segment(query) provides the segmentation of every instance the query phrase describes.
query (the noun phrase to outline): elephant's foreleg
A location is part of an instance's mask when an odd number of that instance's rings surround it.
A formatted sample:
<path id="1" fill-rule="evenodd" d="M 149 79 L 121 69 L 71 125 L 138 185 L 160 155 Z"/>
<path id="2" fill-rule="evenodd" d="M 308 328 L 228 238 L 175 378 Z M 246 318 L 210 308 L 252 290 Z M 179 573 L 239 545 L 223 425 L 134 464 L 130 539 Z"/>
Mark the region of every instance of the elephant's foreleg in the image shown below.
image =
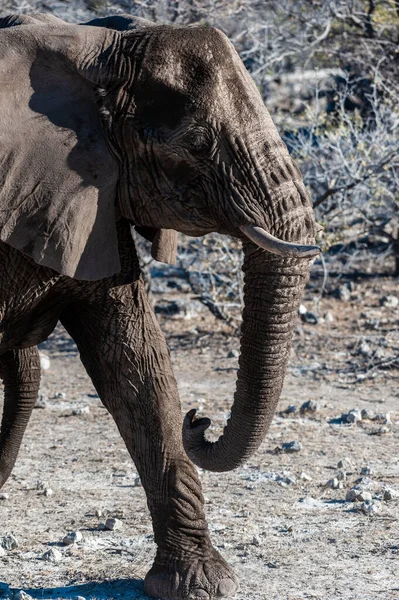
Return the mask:
<path id="1" fill-rule="evenodd" d="M 158 598 L 181 600 L 220 597 L 236 589 L 234 576 L 225 561 L 212 547 L 204 513 L 202 493 L 196 470 L 183 450 L 181 429 L 182 425 L 181 410 L 176 383 L 171 366 L 169 353 L 165 340 L 146 297 L 142 282 L 138 281 L 132 285 L 113 288 L 97 303 L 77 308 L 71 307 L 61 316 L 61 320 L 77 343 L 83 362 L 104 404 L 113 417 L 139 472 L 146 494 L 153 522 L 154 535 L 158 548 L 156 560 L 145 582 L 146 592 Z"/>
<path id="2" fill-rule="evenodd" d="M 11 473 L 14 466 L 26 427 L 37 399 L 40 383 L 40 362 L 38 350 L 35 346 L 26 349 L 12 350 L 0 356 L 0 375 L 4 384 L 4 404 L 0 435 L 0 489 L 6 481 Z"/>

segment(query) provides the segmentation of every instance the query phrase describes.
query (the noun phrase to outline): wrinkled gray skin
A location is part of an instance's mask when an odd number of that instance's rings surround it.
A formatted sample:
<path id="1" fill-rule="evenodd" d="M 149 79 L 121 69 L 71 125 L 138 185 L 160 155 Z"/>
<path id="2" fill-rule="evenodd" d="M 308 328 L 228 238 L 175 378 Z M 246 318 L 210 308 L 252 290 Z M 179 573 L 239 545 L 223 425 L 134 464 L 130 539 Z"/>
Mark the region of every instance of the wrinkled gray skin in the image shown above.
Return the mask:
<path id="1" fill-rule="evenodd" d="M 275 128 L 252 81 L 227 38 L 214 28 L 158 26 L 129 16 L 94 20 L 89 27 L 67 25 L 51 16 L 9 17 L 0 21 L 0 40 L 12 45 L 15 36 L 30 31 L 23 51 L 32 52 L 37 39 L 58 65 L 64 62 L 96 93 L 97 108 L 112 165 L 117 165 L 117 182 L 112 197 L 116 207 L 115 227 L 119 248 L 120 269 L 109 277 L 68 277 L 64 273 L 75 264 L 70 256 L 56 269 L 50 268 L 53 255 L 36 257 L 30 246 L 18 247 L 20 234 L 0 245 L 0 370 L 5 386 L 5 405 L 0 440 L 0 487 L 8 479 L 39 389 L 40 367 L 36 345 L 46 339 L 60 319 L 77 344 L 81 357 L 102 401 L 112 415 L 141 476 L 149 502 L 158 552 L 153 566 L 145 580 L 145 592 L 157 598 L 178 600 L 210 599 L 233 595 L 238 585 L 233 572 L 211 544 L 203 507 L 203 498 L 194 463 L 205 469 L 224 471 L 235 468 L 255 452 L 267 432 L 282 387 L 296 310 L 308 275 L 309 261 L 270 255 L 244 239 L 239 225 L 255 224 L 286 241 L 308 243 L 314 242 L 315 224 L 311 206 L 301 178 Z M 192 411 L 184 420 L 182 441 L 181 408 L 166 344 L 145 294 L 129 224 L 135 224 L 146 237 L 154 240 L 156 256 L 173 254 L 174 230 L 197 236 L 216 231 L 243 239 L 245 283 L 245 303 L 237 385 L 231 415 L 219 440 L 212 444 L 203 437 L 210 420 L 194 418 Z M 48 145 L 56 158 L 57 146 L 50 137 L 36 140 L 36 154 Z M 36 164 L 32 159 L 29 173 L 34 180 Z M 53 189 L 54 203 L 64 184 Z M 85 159 L 80 159 L 79 168 L 85 169 Z M 108 252 L 108 239 L 101 239 Z"/>

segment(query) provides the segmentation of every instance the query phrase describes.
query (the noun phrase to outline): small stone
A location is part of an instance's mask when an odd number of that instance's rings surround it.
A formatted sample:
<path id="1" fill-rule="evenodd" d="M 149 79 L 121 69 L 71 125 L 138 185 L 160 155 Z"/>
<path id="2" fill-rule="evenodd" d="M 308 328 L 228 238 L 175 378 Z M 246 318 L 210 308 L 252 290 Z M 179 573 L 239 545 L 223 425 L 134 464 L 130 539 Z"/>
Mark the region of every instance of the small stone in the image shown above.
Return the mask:
<path id="1" fill-rule="evenodd" d="M 114 518 L 108 518 L 105 523 L 105 527 L 106 529 L 111 531 L 118 530 L 122 529 L 123 525 L 122 521 L 118 519 Z"/>
<path id="2" fill-rule="evenodd" d="M 359 490 L 353 489 L 353 488 L 347 491 L 345 500 L 349 502 L 353 502 L 357 501 L 358 495 Z"/>
<path id="3" fill-rule="evenodd" d="M 336 297 L 340 300 L 344 301 L 348 301 L 350 299 L 351 293 L 350 289 L 346 286 L 345 285 L 338 287 L 338 288 L 335 293 Z"/>
<path id="4" fill-rule="evenodd" d="M 260 537 L 256 535 L 254 535 L 252 540 L 252 544 L 259 547 L 260 546 L 262 545 L 262 541 Z"/>
<path id="5" fill-rule="evenodd" d="M 377 435 L 383 435 L 389 433 L 390 433 L 390 427 L 386 426 L 380 426 L 376 432 Z"/>
<path id="6" fill-rule="evenodd" d="M 367 516 L 373 516 L 379 513 L 381 509 L 380 503 L 372 502 L 363 502 L 360 508 L 363 513 Z"/>
<path id="7" fill-rule="evenodd" d="M 297 412 L 298 412 L 298 406 L 296 405 L 289 405 L 284 412 L 287 414 L 293 414 Z"/>
<path id="8" fill-rule="evenodd" d="M 337 466 L 338 469 L 344 469 L 342 468 L 348 469 L 353 468 L 353 465 L 350 459 L 346 458 L 343 458 L 338 461 Z"/>
<path id="9" fill-rule="evenodd" d="M 366 467 L 362 467 L 360 471 L 360 474 L 364 476 L 369 476 L 373 475 L 373 472 L 370 466 L 364 466 Z"/>
<path id="10" fill-rule="evenodd" d="M 45 496 L 48 497 L 52 496 L 54 493 L 52 489 L 50 488 L 45 488 L 43 493 L 44 493 Z"/>
<path id="11" fill-rule="evenodd" d="M 11 534 L 7 534 L 4 536 L 0 537 L 0 546 L 4 549 L 8 551 L 16 549 L 19 545 L 17 539 Z"/>
<path id="12" fill-rule="evenodd" d="M 383 306 L 390 308 L 397 308 L 399 305 L 399 299 L 397 296 L 389 295 L 380 299 L 380 305 Z"/>
<path id="13" fill-rule="evenodd" d="M 85 406 L 83 407 L 79 407 L 72 410 L 72 415 L 75 416 L 79 416 L 83 415 L 90 414 L 90 408 L 89 406 Z"/>
<path id="14" fill-rule="evenodd" d="M 309 324 L 314 324 L 315 326 L 318 322 L 318 318 L 316 314 L 310 311 L 308 311 L 304 314 L 301 314 L 301 320 Z"/>
<path id="15" fill-rule="evenodd" d="M 31 596 L 22 590 L 21 590 L 17 592 L 14 592 L 13 596 L 13 600 L 33 600 Z"/>
<path id="16" fill-rule="evenodd" d="M 327 486 L 333 489 L 342 489 L 343 485 L 341 481 L 336 478 L 332 478 L 334 479 L 330 479 L 327 483 Z"/>
<path id="17" fill-rule="evenodd" d="M 369 409 L 365 408 L 361 410 L 361 416 L 363 420 L 374 420 L 375 416 L 375 412 Z"/>
<path id="18" fill-rule="evenodd" d="M 281 449 L 285 452 L 289 453 L 293 453 L 298 452 L 302 450 L 302 444 L 299 442 L 295 440 L 296 441 L 287 442 L 282 444 Z"/>
<path id="19" fill-rule="evenodd" d="M 312 481 L 312 477 L 311 477 L 305 472 L 301 472 L 300 477 L 301 480 L 309 482 L 310 481 Z"/>
<path id="20" fill-rule="evenodd" d="M 136 475 L 134 481 L 133 486 L 136 487 L 140 487 L 142 486 L 141 479 L 139 475 Z"/>
<path id="21" fill-rule="evenodd" d="M 5 556 L 7 555 L 5 554 L 7 554 L 5 549 L 1 546 L 0 547 L 0 557 Z M 0 587 L 0 591 L 1 593 L 1 589 Z M 0 584 L 1 586 L 1 582 Z"/>
<path id="22" fill-rule="evenodd" d="M 344 423 L 348 423 L 353 424 L 357 422 L 362 420 L 361 413 L 358 409 L 353 409 L 346 414 L 341 415 L 341 419 Z"/>
<path id="23" fill-rule="evenodd" d="M 235 349 L 231 349 L 228 354 L 227 357 L 230 358 L 238 358 L 240 354 L 239 350 Z"/>
<path id="24" fill-rule="evenodd" d="M 346 481 L 347 477 L 346 472 L 344 471 L 338 471 L 337 475 L 336 473 L 336 478 L 340 481 Z"/>
<path id="25" fill-rule="evenodd" d="M 308 400 L 310 401 L 305 402 L 301 405 L 300 410 L 301 414 L 304 414 L 308 412 L 313 413 L 317 411 L 318 410 L 318 406 L 317 402 L 313 400 Z"/>
<path id="26" fill-rule="evenodd" d="M 334 317 L 333 315 L 329 310 L 324 316 L 324 318 L 326 322 L 332 322 L 334 321 Z"/>
<path id="27" fill-rule="evenodd" d="M 55 548 L 51 548 L 51 549 L 44 553 L 42 557 L 43 560 L 49 562 L 59 562 L 62 558 L 62 554 L 59 550 Z"/>
<path id="28" fill-rule="evenodd" d="M 0 493 L 0 500 L 8 500 L 9 498 L 9 494 L 7 493 Z"/>
<path id="29" fill-rule="evenodd" d="M 374 416 L 373 421 L 380 423 L 384 425 L 391 424 L 391 419 L 389 411 L 388 413 L 379 413 Z"/>
<path id="30" fill-rule="evenodd" d="M 80 542 L 83 538 L 82 533 L 79 531 L 74 531 L 76 532 L 71 532 L 66 535 L 63 539 L 63 544 L 66 545 L 71 545 Z"/>
<path id="31" fill-rule="evenodd" d="M 383 495 L 383 500 L 386 501 L 390 501 L 392 500 L 394 496 L 393 491 L 389 488 L 385 488 Z"/>
<path id="32" fill-rule="evenodd" d="M 39 352 L 40 364 L 42 370 L 48 370 L 50 367 L 50 359 L 46 354 Z"/>
<path id="33" fill-rule="evenodd" d="M 275 480 L 283 487 L 285 487 L 291 485 L 296 485 L 297 482 L 295 478 L 291 476 L 280 476 Z"/>
<path id="34" fill-rule="evenodd" d="M 357 498 L 358 501 L 363 502 L 371 502 L 372 500 L 372 494 L 369 492 L 364 490 L 360 490 L 358 493 Z"/>
<path id="35" fill-rule="evenodd" d="M 359 346 L 359 348 L 358 349 L 360 354 L 367 357 L 372 355 L 373 353 L 373 351 L 369 344 L 365 341 L 363 340 Z"/>
<path id="36" fill-rule="evenodd" d="M 103 511 L 101 509 L 97 508 L 96 510 L 95 508 L 95 516 L 99 518 L 100 517 L 103 515 Z"/>
<path id="37" fill-rule="evenodd" d="M 308 312 L 306 306 L 305 306 L 302 304 L 301 304 L 298 309 L 298 314 L 300 315 L 304 315 Z"/>
<path id="38" fill-rule="evenodd" d="M 58 399 L 62 399 L 65 400 L 66 398 L 66 394 L 63 392 L 57 392 L 54 397 L 54 398 Z"/>

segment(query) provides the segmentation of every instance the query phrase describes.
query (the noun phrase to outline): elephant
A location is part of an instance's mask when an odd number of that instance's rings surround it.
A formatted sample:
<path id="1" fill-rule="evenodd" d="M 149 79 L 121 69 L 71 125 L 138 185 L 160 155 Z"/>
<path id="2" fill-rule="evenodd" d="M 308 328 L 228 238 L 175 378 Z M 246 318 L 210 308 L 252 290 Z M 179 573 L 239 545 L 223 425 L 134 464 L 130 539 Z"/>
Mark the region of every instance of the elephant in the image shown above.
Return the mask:
<path id="1" fill-rule="evenodd" d="M 297 310 L 313 258 L 320 252 L 315 242 L 317 227 L 309 195 L 300 173 L 278 133 L 254 83 L 228 38 L 215 27 L 164 25 L 125 15 L 98 19 L 82 24 L 70 24 L 50 15 L 13 15 L 0 19 L 0 278 L 0 374 L 4 384 L 4 405 L 0 436 L 0 488 L 10 475 L 39 390 L 40 368 L 37 345 L 47 339 L 59 320 L 75 341 L 82 361 L 105 407 L 109 410 L 141 476 L 152 520 L 157 553 L 143 585 L 147 595 L 168 600 L 202 600 L 233 596 L 239 586 L 235 574 L 211 543 L 196 466 L 221 473 L 238 467 L 256 451 L 267 433 L 282 388 Z M 182 419 L 179 396 L 166 342 L 147 298 L 131 232 L 131 226 L 151 242 L 154 259 L 174 263 L 177 232 L 198 237 L 215 231 L 242 240 L 245 289 L 238 376 L 231 414 L 219 439 L 212 443 L 204 435 L 211 421 L 192 410 Z"/>

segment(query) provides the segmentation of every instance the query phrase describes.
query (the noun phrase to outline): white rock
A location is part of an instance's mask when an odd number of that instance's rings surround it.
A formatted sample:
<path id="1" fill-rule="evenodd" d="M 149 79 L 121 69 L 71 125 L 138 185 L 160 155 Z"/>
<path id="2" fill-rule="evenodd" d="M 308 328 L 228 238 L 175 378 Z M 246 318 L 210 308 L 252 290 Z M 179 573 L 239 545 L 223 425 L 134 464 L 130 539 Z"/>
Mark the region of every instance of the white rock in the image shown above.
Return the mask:
<path id="1" fill-rule="evenodd" d="M 39 353 L 40 361 L 40 365 L 42 370 L 48 370 L 50 367 L 50 359 L 47 355 L 40 352 Z"/>
<path id="2" fill-rule="evenodd" d="M 373 516 L 379 513 L 381 509 L 380 503 L 378 502 L 363 502 L 361 506 L 361 510 L 365 515 L 369 516 Z"/>
<path id="3" fill-rule="evenodd" d="M 83 407 L 79 407 L 72 410 L 72 415 L 75 416 L 79 416 L 83 415 L 90 414 L 90 408 L 89 406 L 85 406 Z"/>
<path id="4" fill-rule="evenodd" d="M 0 537 L 0 546 L 4 549 L 8 551 L 12 550 L 18 547 L 18 542 L 16 538 L 11 534 L 7 534 L 4 536 Z"/>
<path id="5" fill-rule="evenodd" d="M 336 478 L 340 481 L 346 481 L 347 477 L 346 472 L 344 471 L 338 471 L 337 475 L 336 473 Z"/>
<path id="6" fill-rule="evenodd" d="M 334 479 L 330 479 L 327 483 L 327 486 L 333 489 L 342 489 L 343 485 L 341 481 L 336 478 L 332 478 Z"/>
<path id="7" fill-rule="evenodd" d="M 298 309 L 298 314 L 300 315 L 304 315 L 308 312 L 306 306 L 305 306 L 302 304 L 301 304 Z"/>
<path id="8" fill-rule="evenodd" d="M 370 503 L 372 500 L 372 494 L 369 492 L 364 490 L 360 490 L 357 496 L 357 500 L 361 502 L 363 502 Z"/>
<path id="9" fill-rule="evenodd" d="M 62 558 L 62 554 L 59 550 L 55 548 L 51 548 L 51 549 L 44 553 L 42 557 L 43 560 L 49 562 L 59 562 Z"/>
<path id="10" fill-rule="evenodd" d="M 337 466 L 337 468 L 342 469 L 344 468 L 347 469 L 353 468 L 353 464 L 351 460 L 350 459 L 345 457 L 338 461 Z"/>
<path id="11" fill-rule="evenodd" d="M 391 424 L 392 421 L 391 420 L 390 413 L 388 412 L 386 413 L 379 413 L 374 416 L 373 421 L 386 425 Z"/>
<path id="12" fill-rule="evenodd" d="M 66 394 L 63 392 L 57 392 L 54 397 L 54 398 L 59 399 L 64 399 L 62 400 L 66 399 Z"/>
<path id="13" fill-rule="evenodd" d="M 63 544 L 66 545 L 72 545 L 72 544 L 80 542 L 83 538 L 82 533 L 79 531 L 74 531 L 76 532 L 71 532 L 66 535 L 63 539 Z"/>
<path id="14" fill-rule="evenodd" d="M 112 531 L 114 530 L 118 530 L 122 529 L 123 525 L 122 521 L 116 518 L 108 518 L 105 523 L 105 528 Z"/>
<path id="15" fill-rule="evenodd" d="M 5 554 L 7 554 L 5 549 L 1 546 L 0 547 L 0 557 L 5 556 L 7 555 Z"/>
<path id="16" fill-rule="evenodd" d="M 332 322 L 334 321 L 334 317 L 332 313 L 329 310 L 324 316 L 325 321 L 328 322 Z"/>
<path id="17" fill-rule="evenodd" d="M 289 453 L 293 453 L 298 452 L 302 450 L 302 444 L 295 440 L 294 441 L 288 442 L 282 444 L 281 449 L 285 452 Z"/>
<path id="18" fill-rule="evenodd" d="M 22 590 L 21 590 L 17 592 L 14 592 L 13 596 L 13 600 L 32 600 L 32 597 L 28 594 Z"/>
<path id="19" fill-rule="evenodd" d="M 380 426 L 376 432 L 377 435 L 383 435 L 391 432 L 390 427 L 386 426 Z"/>
<path id="20" fill-rule="evenodd" d="M 346 494 L 346 501 L 350 502 L 354 502 L 357 501 L 358 495 L 358 490 L 351 488 L 353 489 L 348 490 Z"/>
<path id="21" fill-rule="evenodd" d="M 385 306 L 389 308 L 397 308 L 399 305 L 399 299 L 397 296 L 389 295 L 382 298 L 381 297 L 380 304 L 383 306 Z"/>
<path id="22" fill-rule="evenodd" d="M 344 420 L 347 423 L 357 423 L 357 421 L 361 421 L 362 419 L 362 413 L 357 408 L 353 408 L 353 409 L 349 411 Z"/>
<path id="23" fill-rule="evenodd" d="M 394 491 L 393 490 L 389 488 L 385 488 L 383 495 L 383 500 L 385 501 L 389 501 L 393 499 L 395 495 Z"/>
<path id="24" fill-rule="evenodd" d="M 310 476 L 305 472 L 301 472 L 300 477 L 301 480 L 306 481 L 312 481 L 312 477 Z"/>
<path id="25" fill-rule="evenodd" d="M 361 416 L 363 420 L 373 420 L 375 417 L 375 412 L 369 409 L 365 408 L 361 410 Z"/>
<path id="26" fill-rule="evenodd" d="M 305 402 L 301 405 L 300 410 L 301 414 L 309 413 L 313 413 L 317 411 L 318 410 L 318 406 L 317 402 L 313 400 L 308 400 L 310 401 Z"/>
<path id="27" fill-rule="evenodd" d="M 9 494 L 7 493 L 0 493 L 0 500 L 8 500 L 9 498 Z"/>
<path id="28" fill-rule="evenodd" d="M 360 474 L 364 476 L 369 476 L 373 475 L 373 471 L 369 465 L 362 467 L 360 471 Z"/>

